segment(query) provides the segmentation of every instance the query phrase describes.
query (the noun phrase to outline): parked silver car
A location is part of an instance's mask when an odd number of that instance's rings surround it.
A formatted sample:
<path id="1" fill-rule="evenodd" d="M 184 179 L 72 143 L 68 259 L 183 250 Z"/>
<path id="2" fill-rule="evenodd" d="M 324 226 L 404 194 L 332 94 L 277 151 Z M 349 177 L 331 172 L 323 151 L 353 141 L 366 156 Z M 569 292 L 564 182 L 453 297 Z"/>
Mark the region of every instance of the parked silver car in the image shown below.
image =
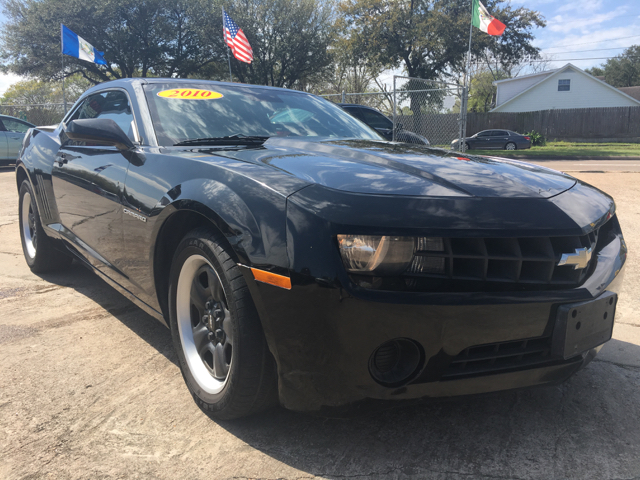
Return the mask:
<path id="1" fill-rule="evenodd" d="M 20 151 L 25 133 L 31 128 L 36 126 L 20 119 L 9 116 L 0 115 L 0 165 L 14 164 Z"/>

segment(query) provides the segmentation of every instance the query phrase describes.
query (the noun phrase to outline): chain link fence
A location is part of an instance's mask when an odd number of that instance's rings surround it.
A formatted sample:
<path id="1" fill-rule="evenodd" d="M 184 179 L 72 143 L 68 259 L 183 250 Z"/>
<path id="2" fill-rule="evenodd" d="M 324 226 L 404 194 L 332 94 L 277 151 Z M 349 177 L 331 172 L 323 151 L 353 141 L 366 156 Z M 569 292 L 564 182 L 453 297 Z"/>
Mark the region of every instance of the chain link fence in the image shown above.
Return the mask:
<path id="1" fill-rule="evenodd" d="M 337 103 L 349 103 L 363 105 L 376 108 L 394 121 L 394 131 L 407 130 L 421 135 L 427 138 L 431 145 L 449 149 L 452 141 L 460 136 L 460 132 L 462 119 L 460 113 L 451 113 L 461 95 L 461 89 L 458 85 L 403 76 L 394 76 L 393 90 L 382 92 L 369 92 L 326 94 L 320 96 Z"/>
<path id="2" fill-rule="evenodd" d="M 460 113 L 451 113 L 456 101 L 460 95 L 458 86 L 441 82 L 401 76 L 394 76 L 394 86 L 393 91 L 394 97 L 393 122 L 396 130 L 403 129 L 408 130 L 426 137 L 433 146 L 449 148 L 453 140 L 459 137 L 461 123 L 462 119 Z"/>
<path id="3" fill-rule="evenodd" d="M 393 91 L 388 92 L 370 92 L 350 93 L 344 92 L 336 94 L 322 94 L 321 96 L 335 103 L 363 105 L 377 109 L 390 118 L 393 116 Z"/>
<path id="4" fill-rule="evenodd" d="M 0 115 L 5 115 L 21 119 L 37 126 L 55 125 L 59 123 L 64 116 L 65 112 L 64 104 L 31 104 L 29 105 L 0 105 Z"/>

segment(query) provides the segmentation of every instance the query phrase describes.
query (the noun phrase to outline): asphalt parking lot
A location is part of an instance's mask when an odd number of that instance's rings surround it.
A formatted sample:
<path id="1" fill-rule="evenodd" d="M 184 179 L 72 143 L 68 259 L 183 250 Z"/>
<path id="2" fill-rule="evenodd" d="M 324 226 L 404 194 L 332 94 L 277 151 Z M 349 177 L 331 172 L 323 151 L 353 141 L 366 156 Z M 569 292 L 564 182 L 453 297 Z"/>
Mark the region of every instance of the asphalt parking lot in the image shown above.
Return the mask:
<path id="1" fill-rule="evenodd" d="M 572 174 L 613 195 L 630 253 L 612 341 L 607 343 L 595 361 L 560 386 L 419 404 L 338 419 L 299 414 L 279 409 L 236 422 L 214 422 L 198 409 L 184 386 L 166 329 L 77 263 L 63 274 L 36 276 L 29 271 L 22 256 L 18 227 L 17 196 L 13 168 L 0 168 L 0 419 L 0 479 L 44 478 L 275 479 L 339 478 L 530 479 L 640 479 L 640 172 L 585 173 L 578 168 Z"/>

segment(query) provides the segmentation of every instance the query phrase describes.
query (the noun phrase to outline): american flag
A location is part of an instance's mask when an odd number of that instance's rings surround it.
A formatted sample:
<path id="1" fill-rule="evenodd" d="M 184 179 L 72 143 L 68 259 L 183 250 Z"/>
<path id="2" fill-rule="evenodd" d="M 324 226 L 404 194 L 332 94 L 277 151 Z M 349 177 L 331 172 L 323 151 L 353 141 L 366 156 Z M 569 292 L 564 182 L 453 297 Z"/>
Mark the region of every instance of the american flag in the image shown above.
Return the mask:
<path id="1" fill-rule="evenodd" d="M 223 11 L 224 29 L 224 33 L 225 41 L 230 48 L 235 58 L 243 62 L 251 64 L 253 57 L 253 51 L 246 37 L 243 32 L 227 13 Z"/>

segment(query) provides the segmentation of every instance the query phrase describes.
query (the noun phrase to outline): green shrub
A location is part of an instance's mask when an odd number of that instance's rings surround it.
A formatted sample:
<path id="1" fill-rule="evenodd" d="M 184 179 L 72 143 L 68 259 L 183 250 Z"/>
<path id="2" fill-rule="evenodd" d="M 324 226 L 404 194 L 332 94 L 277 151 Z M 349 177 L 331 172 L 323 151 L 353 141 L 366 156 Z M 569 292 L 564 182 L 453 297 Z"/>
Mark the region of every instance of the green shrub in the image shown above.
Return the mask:
<path id="1" fill-rule="evenodd" d="M 533 130 L 530 132 L 525 134 L 525 135 L 530 137 L 532 145 L 533 146 L 545 146 L 546 144 L 546 140 L 543 135 Z"/>

